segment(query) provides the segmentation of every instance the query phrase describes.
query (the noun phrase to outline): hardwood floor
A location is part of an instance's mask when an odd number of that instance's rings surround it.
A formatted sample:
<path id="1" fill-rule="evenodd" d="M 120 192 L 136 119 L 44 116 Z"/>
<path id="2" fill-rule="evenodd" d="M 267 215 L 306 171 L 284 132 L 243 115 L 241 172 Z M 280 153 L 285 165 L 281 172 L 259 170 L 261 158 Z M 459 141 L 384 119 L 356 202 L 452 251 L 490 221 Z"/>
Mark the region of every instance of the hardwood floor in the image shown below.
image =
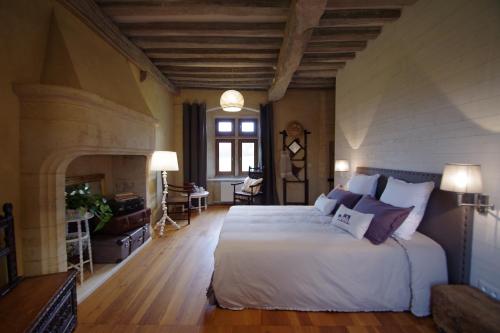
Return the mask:
<path id="1" fill-rule="evenodd" d="M 117 332 L 122 333 L 137 332 L 200 333 L 308 333 L 347 332 L 351 333 L 436 332 L 435 326 L 430 318 L 419 319 L 408 313 L 341 313 L 249 310 L 237 311 L 224 310 L 207 304 L 205 294 L 213 269 L 213 253 L 227 208 L 223 207 L 209 207 L 209 209 L 193 219 L 191 225 L 178 231 L 169 231 L 166 237 L 154 240 L 114 276 L 78 306 L 78 325 L 77 332 Z"/>

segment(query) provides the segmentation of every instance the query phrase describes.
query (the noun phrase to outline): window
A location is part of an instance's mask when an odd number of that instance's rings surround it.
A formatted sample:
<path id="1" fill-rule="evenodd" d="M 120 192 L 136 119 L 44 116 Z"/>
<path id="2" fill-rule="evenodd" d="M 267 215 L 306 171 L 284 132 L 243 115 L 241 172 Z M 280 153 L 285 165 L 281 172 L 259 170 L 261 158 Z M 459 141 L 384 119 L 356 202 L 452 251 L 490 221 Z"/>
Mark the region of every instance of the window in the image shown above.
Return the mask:
<path id="1" fill-rule="evenodd" d="M 253 168 L 257 166 L 258 162 L 257 158 L 258 156 L 257 150 L 258 148 L 258 139 L 243 139 L 239 141 L 239 158 L 240 174 L 247 174 L 250 166 Z"/>
<path id="2" fill-rule="evenodd" d="M 239 135 L 242 136 L 247 136 L 256 137 L 257 135 L 257 119 L 240 119 L 239 122 Z"/>
<path id="3" fill-rule="evenodd" d="M 230 139 L 216 139 L 216 171 L 217 175 L 234 175 L 234 140 Z"/>
<path id="4" fill-rule="evenodd" d="M 234 136 L 235 134 L 235 119 L 227 119 L 219 118 L 215 120 L 215 128 L 216 136 Z"/>
<path id="5" fill-rule="evenodd" d="M 258 119 L 254 118 L 242 118 L 238 119 L 232 118 L 215 118 L 215 148 L 216 152 L 215 165 L 216 176 L 239 176 L 248 174 L 249 167 L 256 167 L 258 164 L 258 154 L 259 150 L 258 141 Z M 236 132 L 235 124 L 238 123 L 238 129 Z M 238 159 L 234 159 L 237 155 Z"/>

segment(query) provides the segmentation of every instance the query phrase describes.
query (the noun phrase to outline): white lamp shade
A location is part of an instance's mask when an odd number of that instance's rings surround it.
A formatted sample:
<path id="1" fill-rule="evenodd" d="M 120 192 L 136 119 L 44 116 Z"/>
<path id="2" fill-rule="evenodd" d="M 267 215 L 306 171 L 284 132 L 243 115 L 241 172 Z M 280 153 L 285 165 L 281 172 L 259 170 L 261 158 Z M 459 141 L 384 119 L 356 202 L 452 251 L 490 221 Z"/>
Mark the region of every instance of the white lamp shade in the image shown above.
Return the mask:
<path id="1" fill-rule="evenodd" d="M 244 104 L 244 100 L 243 95 L 239 92 L 235 90 L 227 90 L 221 95 L 220 102 L 221 107 L 224 111 L 231 112 L 240 112 Z"/>
<path id="2" fill-rule="evenodd" d="M 168 151 L 155 151 L 152 156 L 151 164 L 150 169 L 154 171 L 177 171 L 179 170 L 176 152 Z"/>
<path id="3" fill-rule="evenodd" d="M 334 169 L 336 171 L 343 172 L 348 171 L 350 170 L 349 163 L 347 160 L 335 160 L 335 164 Z"/>
<path id="4" fill-rule="evenodd" d="M 445 165 L 441 182 L 440 190 L 450 191 L 460 193 L 482 193 L 482 178 L 481 167 L 480 165 L 464 164 L 454 164 L 450 163 Z"/>

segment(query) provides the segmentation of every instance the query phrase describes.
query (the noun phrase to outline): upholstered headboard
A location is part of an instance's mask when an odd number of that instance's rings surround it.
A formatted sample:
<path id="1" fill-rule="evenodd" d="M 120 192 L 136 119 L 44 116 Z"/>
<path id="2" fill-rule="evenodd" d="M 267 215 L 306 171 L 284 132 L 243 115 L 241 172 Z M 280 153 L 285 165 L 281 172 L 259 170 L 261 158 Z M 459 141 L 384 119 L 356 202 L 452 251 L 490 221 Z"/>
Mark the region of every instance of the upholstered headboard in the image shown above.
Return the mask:
<path id="1" fill-rule="evenodd" d="M 469 207 L 458 207 L 455 193 L 440 190 L 441 174 L 396 170 L 365 167 L 357 167 L 357 173 L 369 175 L 380 174 L 376 195 L 379 199 L 386 186 L 387 180 L 389 176 L 409 182 L 415 183 L 431 181 L 435 182 L 435 188 L 429 200 L 425 215 L 418 229 L 418 231 L 428 236 L 438 243 L 444 248 L 447 258 L 449 281 L 451 283 L 469 283 L 471 252 L 473 212 Z"/>

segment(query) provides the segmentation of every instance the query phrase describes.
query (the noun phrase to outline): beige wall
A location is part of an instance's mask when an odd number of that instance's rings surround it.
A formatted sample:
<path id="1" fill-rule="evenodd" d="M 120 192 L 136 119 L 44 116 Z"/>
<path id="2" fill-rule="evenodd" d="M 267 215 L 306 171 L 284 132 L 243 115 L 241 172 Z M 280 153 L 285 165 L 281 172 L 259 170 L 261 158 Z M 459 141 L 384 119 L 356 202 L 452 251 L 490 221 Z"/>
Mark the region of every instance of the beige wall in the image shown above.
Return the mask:
<path id="1" fill-rule="evenodd" d="M 328 151 L 329 142 L 333 140 L 333 134 L 334 92 L 323 90 L 289 90 L 283 99 L 274 104 L 275 140 L 276 157 L 278 158 L 281 147 L 281 137 L 278 132 L 283 130 L 289 122 L 296 120 L 300 122 L 303 126 L 312 132 L 309 138 L 309 166 L 310 194 L 309 198 L 312 203 L 320 193 L 329 190 L 327 181 L 329 164 Z M 204 90 L 190 89 L 183 90 L 176 96 L 174 105 L 175 113 L 175 148 L 178 154 L 182 157 L 182 102 L 193 102 L 206 103 L 208 109 L 218 107 L 220 97 L 223 91 L 217 90 Z M 241 91 L 245 99 L 245 106 L 251 108 L 259 110 L 261 104 L 267 103 L 267 92 L 261 91 Z M 220 201 L 220 183 L 211 181 L 208 185 L 208 190 L 215 194 L 210 198 L 211 203 Z M 217 116 L 229 115 L 227 113 L 219 111 L 207 116 L 207 122 L 212 121 Z M 175 182 L 182 183 L 182 165 L 180 165 L 181 170 L 174 176 Z M 207 139 L 208 151 L 213 151 L 213 137 Z M 280 201 L 282 196 L 282 186 L 281 179 L 277 179 Z M 297 195 L 302 190 L 289 187 L 291 196 Z M 207 168 L 211 171 L 216 161 L 209 159 Z M 238 116 L 251 117 L 256 115 L 252 112 L 245 112 Z M 276 160 L 276 174 L 279 175 L 279 161 Z M 212 177 L 212 171 L 208 177 Z"/>
<path id="2" fill-rule="evenodd" d="M 139 79 L 139 69 L 59 4 L 50 0 L 17 0 L 15 1 L 0 1 L 0 19 L 2 26 L 0 33 L 0 100 L 0 122 L 2 126 L 2 139 L 0 145 L 2 160 L 0 164 L 0 202 L 14 202 L 16 223 L 16 234 L 18 253 L 18 262 L 22 263 L 21 238 L 22 210 L 30 208 L 20 206 L 20 156 L 19 100 L 12 90 L 12 83 L 39 83 L 61 85 L 87 90 L 138 112 L 150 115 L 159 120 L 156 132 L 156 149 L 170 150 L 174 149 L 173 122 L 173 95 L 150 76 L 142 83 Z M 152 173 L 147 181 L 154 200 L 149 204 L 156 207 L 156 174 Z"/>
<path id="3" fill-rule="evenodd" d="M 405 9 L 400 20 L 385 27 L 383 33 L 341 71 L 337 79 L 336 126 L 336 157 L 350 159 L 353 165 L 436 172 L 440 173 L 445 162 L 482 163 L 485 182 L 485 192 L 491 194 L 493 202 L 500 203 L 500 2 L 495 0 L 466 1 L 420 0 L 414 5 Z M 474 225 L 472 271 L 471 281 L 473 285 L 489 284 L 500 291 L 500 232 L 499 213 L 497 209 L 486 217 L 476 216 Z"/>

